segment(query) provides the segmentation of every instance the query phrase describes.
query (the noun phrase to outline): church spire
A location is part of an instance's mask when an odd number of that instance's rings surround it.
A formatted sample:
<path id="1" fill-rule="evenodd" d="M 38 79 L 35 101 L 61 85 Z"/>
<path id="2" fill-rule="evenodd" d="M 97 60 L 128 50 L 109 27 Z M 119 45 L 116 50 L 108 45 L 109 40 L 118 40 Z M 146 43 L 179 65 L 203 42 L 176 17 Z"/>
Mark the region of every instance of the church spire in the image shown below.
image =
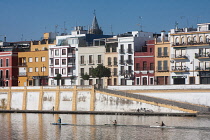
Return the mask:
<path id="1" fill-rule="evenodd" d="M 103 32 L 99 27 L 98 22 L 96 16 L 95 9 L 93 15 L 94 13 L 94 16 L 91 29 L 89 31 L 90 34 L 103 34 Z"/>

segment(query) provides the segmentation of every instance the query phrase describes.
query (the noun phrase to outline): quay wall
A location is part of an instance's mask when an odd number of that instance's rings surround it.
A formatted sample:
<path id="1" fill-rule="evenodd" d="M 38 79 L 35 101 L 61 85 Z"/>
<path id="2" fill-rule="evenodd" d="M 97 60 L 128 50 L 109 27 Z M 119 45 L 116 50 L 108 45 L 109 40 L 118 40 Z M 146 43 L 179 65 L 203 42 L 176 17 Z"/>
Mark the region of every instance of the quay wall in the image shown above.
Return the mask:
<path id="1" fill-rule="evenodd" d="M 136 100 L 131 100 L 128 98 L 120 97 L 109 94 L 98 92 L 97 93 L 93 86 L 60 86 L 56 87 L 52 86 L 46 86 L 42 87 L 36 86 L 38 87 L 8 87 L 0 88 L 0 109 L 5 110 L 39 110 L 70 111 L 108 111 L 135 112 L 139 108 L 141 112 L 163 112 L 180 113 L 184 113 L 185 111 L 167 107 L 163 107 L 156 105 L 143 102 Z"/>

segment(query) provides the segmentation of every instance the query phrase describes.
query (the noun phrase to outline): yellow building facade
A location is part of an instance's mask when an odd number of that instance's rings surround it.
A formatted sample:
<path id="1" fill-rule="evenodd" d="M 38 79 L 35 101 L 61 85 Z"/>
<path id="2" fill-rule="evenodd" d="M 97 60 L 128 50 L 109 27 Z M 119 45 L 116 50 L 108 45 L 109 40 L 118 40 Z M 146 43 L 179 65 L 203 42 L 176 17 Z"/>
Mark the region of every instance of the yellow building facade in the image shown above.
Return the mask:
<path id="1" fill-rule="evenodd" d="M 155 67 L 156 65 L 155 74 L 155 79 L 156 85 L 166 85 L 170 83 L 170 62 L 171 64 L 170 59 L 170 43 L 168 42 L 164 42 L 160 41 L 162 42 L 156 42 L 155 47 Z"/>
<path id="2" fill-rule="evenodd" d="M 48 55 L 48 51 L 46 50 L 44 51 L 39 51 L 23 52 L 19 52 L 18 55 L 19 77 L 18 75 L 18 86 L 39 86 L 48 85 L 48 62 L 49 60 Z"/>

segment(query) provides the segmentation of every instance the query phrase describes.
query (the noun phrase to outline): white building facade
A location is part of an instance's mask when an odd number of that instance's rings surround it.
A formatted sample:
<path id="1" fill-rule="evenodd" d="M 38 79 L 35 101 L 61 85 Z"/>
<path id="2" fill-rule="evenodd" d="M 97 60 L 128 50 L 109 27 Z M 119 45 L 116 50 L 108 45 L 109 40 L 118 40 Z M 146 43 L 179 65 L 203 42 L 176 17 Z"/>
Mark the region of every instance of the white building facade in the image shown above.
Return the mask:
<path id="1" fill-rule="evenodd" d="M 118 37 L 118 63 L 119 61 L 118 68 L 118 85 L 134 85 L 134 52 L 136 51 L 140 51 L 145 44 L 147 40 L 151 40 L 153 37 L 153 33 L 149 32 L 146 32 L 135 31 L 125 34 L 122 35 Z"/>
<path id="2" fill-rule="evenodd" d="M 185 29 L 172 29 L 170 33 L 171 52 L 170 57 L 171 55 L 171 76 L 170 83 L 173 84 L 210 84 L 210 41 L 209 43 L 210 35 L 210 23 L 205 23 L 203 24 L 198 24 L 198 25 L 197 29 L 183 28 Z"/>

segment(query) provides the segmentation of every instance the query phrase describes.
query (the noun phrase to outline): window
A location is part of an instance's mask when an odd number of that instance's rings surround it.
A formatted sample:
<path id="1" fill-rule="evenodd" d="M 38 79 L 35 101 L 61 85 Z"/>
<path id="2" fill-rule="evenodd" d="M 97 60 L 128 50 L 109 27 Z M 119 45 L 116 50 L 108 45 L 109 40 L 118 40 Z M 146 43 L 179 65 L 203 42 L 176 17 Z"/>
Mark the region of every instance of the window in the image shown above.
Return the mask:
<path id="1" fill-rule="evenodd" d="M 55 69 L 55 73 L 56 75 L 59 74 L 59 69 Z"/>
<path id="2" fill-rule="evenodd" d="M 140 70 L 140 63 L 136 63 L 136 70 Z"/>
<path id="3" fill-rule="evenodd" d="M 80 64 L 85 64 L 84 60 L 84 56 L 80 56 L 80 60 L 81 60 Z"/>
<path id="4" fill-rule="evenodd" d="M 154 70 L 154 63 L 150 63 L 150 70 Z"/>
<path id="5" fill-rule="evenodd" d="M 66 74 L 66 69 L 64 68 L 62 68 L 62 74 Z"/>
<path id="6" fill-rule="evenodd" d="M 114 68 L 114 74 L 112 75 L 117 76 L 117 68 Z"/>
<path id="7" fill-rule="evenodd" d="M 33 61 L 32 57 L 29 57 L 28 60 L 28 62 L 32 62 Z"/>
<path id="8" fill-rule="evenodd" d="M 6 59 L 6 67 L 10 66 L 9 65 L 9 59 Z"/>
<path id="9" fill-rule="evenodd" d="M 110 67 L 111 63 L 111 57 L 108 57 L 108 64 Z"/>
<path id="10" fill-rule="evenodd" d="M 92 69 L 94 68 L 89 68 L 89 76 L 92 76 Z"/>
<path id="11" fill-rule="evenodd" d="M 117 63 L 117 57 L 114 57 L 114 64 L 116 67 Z"/>
<path id="12" fill-rule="evenodd" d="M 162 61 L 158 61 L 158 71 L 162 70 Z"/>
<path id="13" fill-rule="evenodd" d="M 166 60 L 163 61 L 164 67 L 163 65 L 163 70 L 167 71 L 168 69 L 168 61 Z"/>
<path id="14" fill-rule="evenodd" d="M 114 85 L 117 85 L 117 78 L 114 78 Z"/>
<path id="15" fill-rule="evenodd" d="M 132 48 L 131 44 L 128 44 L 128 53 L 132 53 L 132 49 L 131 46 Z"/>
<path id="16" fill-rule="evenodd" d="M 120 53 L 124 53 L 124 45 L 122 45 L 124 44 L 120 45 Z"/>
<path id="17" fill-rule="evenodd" d="M 38 57 L 35 57 L 35 62 L 38 62 Z"/>
<path id="18" fill-rule="evenodd" d="M 38 67 L 35 67 L 35 72 L 38 72 Z"/>
<path id="19" fill-rule="evenodd" d="M 139 85 L 140 85 L 140 78 L 136 78 L 136 84 Z"/>
<path id="20" fill-rule="evenodd" d="M 6 79 L 10 78 L 9 77 L 9 70 L 6 70 Z"/>
<path id="21" fill-rule="evenodd" d="M 45 57 L 41 57 L 41 62 L 45 62 Z"/>
<path id="22" fill-rule="evenodd" d="M 0 67 L 4 66 L 3 65 L 3 59 L 0 59 Z"/>
<path id="23" fill-rule="evenodd" d="M 153 85 L 153 78 L 150 78 L 150 85 Z"/>
<path id="24" fill-rule="evenodd" d="M 0 78 L 3 78 L 3 70 L 0 70 Z"/>
<path id="25" fill-rule="evenodd" d="M 117 50 L 115 46 L 112 47 L 112 52 L 117 52 Z"/>
<path id="26" fill-rule="evenodd" d="M 55 65 L 59 65 L 59 59 L 55 59 Z"/>
<path id="27" fill-rule="evenodd" d="M 158 49 L 158 55 L 159 57 L 162 56 L 162 48 L 160 46 Z"/>
<path id="28" fill-rule="evenodd" d="M 93 55 L 89 55 L 89 64 L 92 64 L 93 62 Z"/>
<path id="29" fill-rule="evenodd" d="M 33 68 L 30 67 L 28 70 L 29 72 L 33 72 Z"/>
<path id="30" fill-rule="evenodd" d="M 81 76 L 84 75 L 84 68 L 82 68 L 80 69 L 81 75 Z"/>
<path id="31" fill-rule="evenodd" d="M 143 61 L 143 70 L 147 70 L 147 62 L 145 61 Z"/>
<path id="32" fill-rule="evenodd" d="M 164 47 L 164 56 L 168 56 L 168 48 L 166 47 Z"/>
<path id="33" fill-rule="evenodd" d="M 58 56 L 59 54 L 59 50 L 55 50 L 55 56 Z"/>
<path id="34" fill-rule="evenodd" d="M 66 55 L 66 49 L 62 49 L 62 55 Z"/>
<path id="35" fill-rule="evenodd" d="M 51 73 L 51 77 L 54 73 L 54 69 L 52 68 L 50 69 Z"/>
<path id="36" fill-rule="evenodd" d="M 41 69 L 41 72 L 45 72 L 46 71 L 46 67 L 44 65 Z"/>
<path id="37" fill-rule="evenodd" d="M 66 65 L 66 59 L 62 59 L 62 65 Z"/>
<path id="38" fill-rule="evenodd" d="M 102 63 L 101 60 L 101 55 L 98 55 L 98 63 Z"/>

